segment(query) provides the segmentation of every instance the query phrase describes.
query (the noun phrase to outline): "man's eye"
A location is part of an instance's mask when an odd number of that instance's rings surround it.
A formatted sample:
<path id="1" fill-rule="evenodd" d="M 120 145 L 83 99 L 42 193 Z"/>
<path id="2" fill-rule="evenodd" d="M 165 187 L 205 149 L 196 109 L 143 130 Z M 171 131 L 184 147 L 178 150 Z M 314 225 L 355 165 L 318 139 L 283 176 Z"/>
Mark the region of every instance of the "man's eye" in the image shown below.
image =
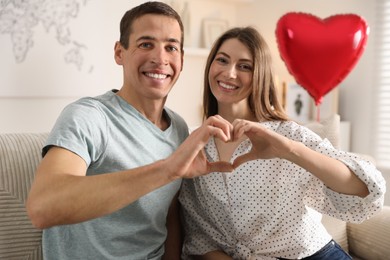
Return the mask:
<path id="1" fill-rule="evenodd" d="M 174 46 L 168 46 L 167 49 L 170 53 L 171 52 L 178 51 L 178 47 Z"/>
<path id="2" fill-rule="evenodd" d="M 143 42 L 145 43 L 141 43 L 139 46 L 139 47 L 144 48 L 149 48 L 153 45 L 151 43 Z"/>

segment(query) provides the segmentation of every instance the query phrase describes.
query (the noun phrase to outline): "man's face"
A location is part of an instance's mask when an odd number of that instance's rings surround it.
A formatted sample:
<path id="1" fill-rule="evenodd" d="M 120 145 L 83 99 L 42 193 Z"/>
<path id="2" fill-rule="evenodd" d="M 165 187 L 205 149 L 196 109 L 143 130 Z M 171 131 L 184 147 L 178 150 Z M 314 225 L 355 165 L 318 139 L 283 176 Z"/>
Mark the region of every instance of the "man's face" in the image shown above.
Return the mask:
<path id="1" fill-rule="evenodd" d="M 126 51 L 118 42 L 115 48 L 115 58 L 117 63 L 123 66 L 124 74 L 124 90 L 128 92 L 134 100 L 143 100 L 147 99 L 156 100 L 164 100 L 177 80 L 182 69 L 183 61 L 183 54 L 180 48 L 181 31 L 178 23 L 175 19 L 165 16 L 148 14 L 136 19 L 133 24 L 129 40 L 129 46 Z"/>

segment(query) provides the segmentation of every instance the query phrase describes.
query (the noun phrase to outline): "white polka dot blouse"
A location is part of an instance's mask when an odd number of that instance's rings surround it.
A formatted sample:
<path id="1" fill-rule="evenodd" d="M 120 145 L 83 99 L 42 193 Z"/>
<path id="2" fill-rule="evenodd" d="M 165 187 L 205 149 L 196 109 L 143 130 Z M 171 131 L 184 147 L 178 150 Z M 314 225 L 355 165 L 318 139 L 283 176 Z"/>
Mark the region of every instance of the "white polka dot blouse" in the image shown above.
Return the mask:
<path id="1" fill-rule="evenodd" d="M 232 173 L 212 173 L 205 176 L 184 180 L 179 198 L 182 207 L 185 235 L 183 250 L 183 258 L 188 260 L 188 255 L 200 255 L 215 250 L 222 250 L 235 259 L 275 259 L 279 258 L 298 259 L 312 255 L 329 242 L 331 238 L 321 223 L 321 213 L 351 222 L 360 222 L 370 217 L 382 208 L 386 186 L 383 177 L 373 164 L 353 154 L 335 149 L 328 140 L 324 140 L 307 128 L 292 122 L 277 122 L 260 123 L 264 126 L 293 140 L 302 142 L 308 147 L 321 153 L 340 160 L 352 170 L 368 187 L 370 193 L 366 198 L 338 193 L 329 189 L 316 177 L 302 168 L 286 160 L 279 159 L 255 160 L 242 164 Z M 204 149 L 209 161 L 219 161 L 218 152 L 212 137 Z M 231 162 L 237 157 L 250 151 L 251 143 L 248 139 L 240 143 L 233 154 Z"/>

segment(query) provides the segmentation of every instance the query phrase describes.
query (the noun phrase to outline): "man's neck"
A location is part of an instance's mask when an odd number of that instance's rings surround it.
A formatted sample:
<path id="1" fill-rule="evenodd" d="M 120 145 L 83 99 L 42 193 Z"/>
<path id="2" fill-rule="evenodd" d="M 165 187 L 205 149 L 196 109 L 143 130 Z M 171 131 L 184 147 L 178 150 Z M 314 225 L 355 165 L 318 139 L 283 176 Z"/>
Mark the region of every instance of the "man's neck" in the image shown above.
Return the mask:
<path id="1" fill-rule="evenodd" d="M 166 99 L 162 100 L 153 100 L 137 99 L 128 94 L 124 91 L 118 90 L 117 95 L 119 96 L 132 106 L 141 114 L 146 118 L 152 123 L 162 130 L 164 130 L 168 128 L 170 124 L 168 116 L 164 111 L 164 105 Z"/>

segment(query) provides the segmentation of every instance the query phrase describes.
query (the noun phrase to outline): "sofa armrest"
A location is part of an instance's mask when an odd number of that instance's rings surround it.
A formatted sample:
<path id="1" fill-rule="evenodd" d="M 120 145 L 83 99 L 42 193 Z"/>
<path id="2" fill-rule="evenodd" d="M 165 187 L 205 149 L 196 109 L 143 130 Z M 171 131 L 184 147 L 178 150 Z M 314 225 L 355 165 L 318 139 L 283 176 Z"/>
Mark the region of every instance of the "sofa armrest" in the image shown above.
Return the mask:
<path id="1" fill-rule="evenodd" d="M 387 259 L 390 255 L 390 207 L 385 205 L 381 212 L 375 215 L 369 219 L 359 224 L 348 223 L 347 226 L 348 241 L 350 253 L 360 258 L 373 260 L 378 259 Z"/>
<path id="2" fill-rule="evenodd" d="M 12 133 L 10 134 L 0 134 L 0 259 L 26 259 L 39 260 L 43 259 L 41 237 L 42 239 L 42 231 L 33 226 L 27 214 L 25 207 L 26 200 L 35 172 L 36 167 L 41 159 L 41 150 L 48 135 L 47 133 Z"/>

